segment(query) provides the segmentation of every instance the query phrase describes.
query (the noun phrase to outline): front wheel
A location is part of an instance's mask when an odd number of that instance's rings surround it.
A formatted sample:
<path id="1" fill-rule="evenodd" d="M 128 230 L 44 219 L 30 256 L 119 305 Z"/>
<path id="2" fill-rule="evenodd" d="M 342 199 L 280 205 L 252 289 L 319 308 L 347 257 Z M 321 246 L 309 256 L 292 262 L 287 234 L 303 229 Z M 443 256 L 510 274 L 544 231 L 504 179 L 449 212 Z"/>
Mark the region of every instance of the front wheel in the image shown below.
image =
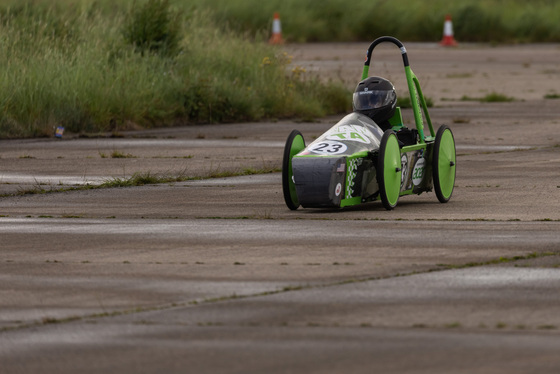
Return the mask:
<path id="1" fill-rule="evenodd" d="M 434 148 L 432 160 L 432 164 L 434 187 L 437 198 L 442 203 L 448 202 L 451 197 L 454 187 L 456 172 L 456 153 L 454 137 L 450 128 L 443 124 L 437 131 L 434 143 Z"/>
<path id="2" fill-rule="evenodd" d="M 300 206 L 293 178 L 292 163 L 292 159 L 294 156 L 305 148 L 305 142 L 301 133 L 297 130 L 293 130 L 288 137 L 285 145 L 283 158 L 282 171 L 282 185 L 284 198 L 285 202 L 289 209 L 295 210 Z"/>
<path id="3" fill-rule="evenodd" d="M 381 199 L 384 206 L 387 210 L 392 210 L 397 204 L 400 193 L 402 168 L 401 161 L 400 148 L 396 134 L 391 130 L 386 130 L 381 140 L 378 157 L 377 172 L 377 176 Z"/>

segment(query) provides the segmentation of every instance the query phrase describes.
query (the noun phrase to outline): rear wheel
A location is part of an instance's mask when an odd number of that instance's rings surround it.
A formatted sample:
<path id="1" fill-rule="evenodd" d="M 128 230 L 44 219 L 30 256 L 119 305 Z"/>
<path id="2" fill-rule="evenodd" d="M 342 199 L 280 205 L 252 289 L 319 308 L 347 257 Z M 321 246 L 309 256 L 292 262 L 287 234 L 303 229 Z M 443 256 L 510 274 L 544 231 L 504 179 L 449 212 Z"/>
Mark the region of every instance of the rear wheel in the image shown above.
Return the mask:
<path id="1" fill-rule="evenodd" d="M 294 156 L 305 148 L 305 142 L 301 133 L 297 130 L 293 130 L 288 137 L 285 145 L 283 158 L 282 171 L 282 185 L 285 202 L 289 209 L 295 210 L 300 206 L 293 178 L 292 163 L 292 159 Z"/>
<path id="2" fill-rule="evenodd" d="M 456 154 L 454 137 L 450 128 L 443 124 L 437 131 L 434 143 L 434 148 L 432 160 L 432 164 L 434 187 L 435 192 L 438 199 L 441 203 L 445 203 L 449 201 L 453 192 L 456 173 Z"/>
<path id="3" fill-rule="evenodd" d="M 397 204 L 400 192 L 402 168 L 400 150 L 396 134 L 391 130 L 386 130 L 381 140 L 379 151 L 377 169 L 377 176 L 380 192 L 381 199 L 384 206 L 387 210 L 392 210 Z"/>

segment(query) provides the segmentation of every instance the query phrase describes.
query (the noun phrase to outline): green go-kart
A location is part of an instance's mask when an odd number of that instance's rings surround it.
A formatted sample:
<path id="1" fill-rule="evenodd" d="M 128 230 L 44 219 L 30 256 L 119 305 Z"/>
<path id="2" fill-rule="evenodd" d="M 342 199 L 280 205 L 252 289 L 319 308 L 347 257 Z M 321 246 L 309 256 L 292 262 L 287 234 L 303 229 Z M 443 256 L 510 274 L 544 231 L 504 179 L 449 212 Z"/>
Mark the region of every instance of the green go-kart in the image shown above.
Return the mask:
<path id="1" fill-rule="evenodd" d="M 326 132 L 306 147 L 302 133 L 294 129 L 287 139 L 284 151 L 282 173 L 282 184 L 285 201 L 288 208 L 295 210 L 300 206 L 307 208 L 339 208 L 379 200 L 388 211 L 395 208 L 400 197 L 434 190 L 439 202 L 447 203 L 453 192 L 456 173 L 456 154 L 454 137 L 450 128 L 443 124 L 435 133 L 418 80 L 411 70 L 405 46 L 395 37 L 385 36 L 377 39 L 369 46 L 361 80 L 367 79 L 373 50 L 379 43 L 388 42 L 395 44 L 401 51 L 416 128 L 410 129 L 404 125 L 400 108 L 396 107 L 389 121 L 390 127 L 384 131 L 369 117 L 356 111 L 346 116 Z M 428 124 L 429 134 L 424 133 L 424 121 Z"/>

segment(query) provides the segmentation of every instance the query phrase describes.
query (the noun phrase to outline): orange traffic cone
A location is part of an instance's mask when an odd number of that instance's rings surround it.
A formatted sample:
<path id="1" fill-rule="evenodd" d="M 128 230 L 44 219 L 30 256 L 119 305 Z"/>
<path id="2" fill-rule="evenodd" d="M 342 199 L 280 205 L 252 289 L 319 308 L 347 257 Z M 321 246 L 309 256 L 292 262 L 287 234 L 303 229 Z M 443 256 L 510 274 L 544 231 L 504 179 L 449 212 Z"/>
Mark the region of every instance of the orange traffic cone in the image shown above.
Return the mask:
<path id="1" fill-rule="evenodd" d="M 268 42 L 271 44 L 283 44 L 284 42 L 281 32 L 281 24 L 279 14 L 280 13 L 276 12 L 275 11 L 274 16 L 272 28 L 272 35 Z"/>
<path id="2" fill-rule="evenodd" d="M 440 45 L 445 46 L 457 46 L 457 43 L 455 39 L 454 40 L 452 21 L 451 22 L 451 17 L 450 15 L 446 15 L 444 25 L 443 38 L 440 43 Z"/>

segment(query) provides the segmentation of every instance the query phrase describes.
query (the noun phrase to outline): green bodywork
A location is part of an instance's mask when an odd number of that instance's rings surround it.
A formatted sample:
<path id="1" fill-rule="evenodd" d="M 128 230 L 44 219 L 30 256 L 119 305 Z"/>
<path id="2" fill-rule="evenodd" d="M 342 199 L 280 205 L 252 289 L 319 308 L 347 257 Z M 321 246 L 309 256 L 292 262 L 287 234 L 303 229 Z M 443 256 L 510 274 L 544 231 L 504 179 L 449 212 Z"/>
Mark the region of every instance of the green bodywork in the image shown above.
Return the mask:
<path id="1" fill-rule="evenodd" d="M 424 97 L 418 80 L 409 66 L 405 66 L 405 72 L 412 105 L 415 123 L 419 136 L 419 140 L 417 144 L 410 145 L 399 148 L 396 136 L 392 137 L 390 148 L 392 152 L 400 152 L 400 158 L 404 155 L 413 162 L 418 161 L 418 154 L 425 158 L 424 175 L 430 175 L 432 171 L 431 164 L 431 159 L 435 134 Z M 400 159 L 394 155 L 391 157 L 386 157 L 384 162 L 392 164 L 384 166 L 385 174 L 384 179 L 386 184 L 388 199 L 391 205 L 395 205 L 399 196 L 410 195 L 432 189 L 431 178 L 425 178 L 420 185 L 401 185 L 401 173 L 394 173 L 395 169 L 400 165 Z M 360 196 L 352 196 L 349 190 L 353 188 L 353 174 L 357 160 L 369 158 L 371 154 L 363 151 L 346 157 L 347 174 L 345 182 L 344 195 L 340 202 L 340 207 L 356 205 L 371 200 L 375 200 L 379 196 L 371 196 L 367 198 Z M 389 120 L 393 130 L 397 132 L 401 129 L 405 128 L 401 108 L 397 107 L 393 115 Z M 364 66 L 362 80 L 368 77 L 369 66 Z M 427 124 L 430 136 L 426 136 L 424 130 L 424 119 Z M 412 164 L 410 172 L 414 170 Z"/>
<path id="2" fill-rule="evenodd" d="M 311 145 L 298 154 L 305 146 L 302 139 L 295 138 L 289 156 L 298 160 L 301 176 L 296 176 L 300 183 L 297 192 L 292 177 L 291 161 L 289 169 L 290 184 L 289 195 L 294 204 L 299 204 L 297 196 L 300 191 L 306 200 L 304 207 L 338 206 L 343 207 L 356 205 L 369 201 L 381 199 L 386 209 L 394 209 L 400 196 L 409 195 L 430 191 L 435 187 L 440 202 L 447 202 L 453 191 L 455 176 L 455 144 L 450 128 L 443 126 L 435 133 L 424 97 L 418 80 L 409 65 L 405 47 L 397 39 L 390 37 L 382 37 L 375 40 L 368 50 L 362 74 L 362 80 L 367 79 L 373 49 L 380 43 L 389 41 L 398 46 L 401 51 L 416 130 L 418 135 L 414 143 L 407 136 L 412 133 L 404 123 L 401 108 L 397 107 L 389 122 L 393 133 L 384 132 L 377 126 L 378 131 L 375 136 L 384 136 L 377 139 L 377 144 L 384 143 L 382 147 L 365 151 L 358 149 L 345 152 L 346 148 L 340 153 L 327 154 L 325 150 L 335 149 L 330 147 L 341 146 L 340 141 L 349 140 L 366 142 L 367 135 L 359 131 L 334 129 L 334 132 L 327 132 L 312 143 L 319 146 L 316 150 L 310 149 Z M 350 114 L 338 123 L 351 129 L 355 126 L 367 127 L 366 121 Z M 311 164 L 302 161 L 311 158 L 327 160 L 325 169 L 303 166 Z M 317 195 L 314 189 L 306 189 L 317 182 Z M 309 148 L 313 153 L 322 148 L 321 155 L 311 154 Z M 302 170 L 310 171 L 307 175 Z"/>
<path id="3" fill-rule="evenodd" d="M 415 125 L 419 135 L 418 143 L 400 148 L 401 157 L 406 154 L 409 155 L 419 150 L 426 158 L 426 168 L 425 172 L 431 172 L 431 158 L 433 147 L 433 142 L 435 138 L 435 133 L 430 116 L 429 116 L 427 104 L 423 94 L 418 80 L 408 63 L 406 58 L 404 69 L 414 117 Z M 392 117 L 389 121 L 394 131 L 398 131 L 405 127 L 402 115 L 401 108 L 397 107 Z M 411 188 L 402 188 L 400 192 L 400 196 L 416 193 L 413 185 Z M 363 68 L 362 76 L 362 80 L 367 79 L 369 75 L 369 63 L 366 63 Z M 424 119 L 428 126 L 429 135 L 426 135 L 424 131 Z M 423 185 L 425 188 L 430 189 L 432 183 Z M 403 46 L 400 51 L 405 56 L 406 50 Z M 371 55 L 367 56 L 368 61 Z"/>

